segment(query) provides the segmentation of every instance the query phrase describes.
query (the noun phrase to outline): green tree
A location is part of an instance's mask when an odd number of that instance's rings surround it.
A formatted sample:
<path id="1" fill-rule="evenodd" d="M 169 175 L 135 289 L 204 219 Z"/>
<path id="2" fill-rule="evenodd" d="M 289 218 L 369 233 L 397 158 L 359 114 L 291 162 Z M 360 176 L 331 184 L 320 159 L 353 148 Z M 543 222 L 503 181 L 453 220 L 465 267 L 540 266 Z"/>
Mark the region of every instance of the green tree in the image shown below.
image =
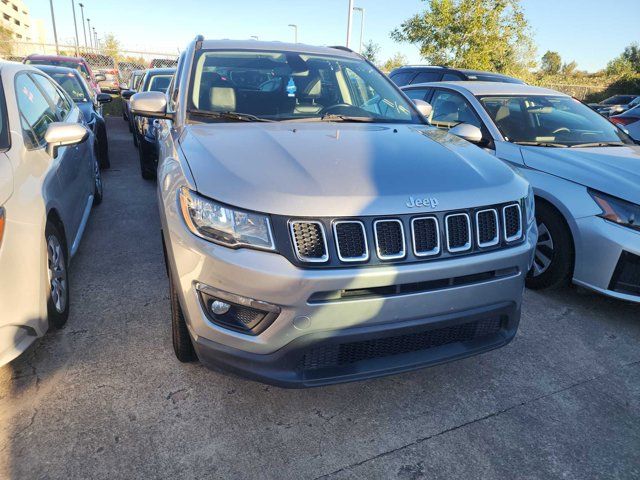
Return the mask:
<path id="1" fill-rule="evenodd" d="M 102 45 L 102 52 L 107 55 L 115 59 L 119 59 L 120 49 L 120 43 L 113 34 L 109 33 L 104 38 Z"/>
<path id="2" fill-rule="evenodd" d="M 572 76 L 576 74 L 577 66 L 578 66 L 577 62 L 573 61 L 571 61 L 571 62 L 563 64 L 561 70 L 562 75 L 568 76 Z"/>
<path id="3" fill-rule="evenodd" d="M 377 58 L 379 54 L 381 49 L 380 45 L 370 40 L 365 43 L 363 49 L 362 56 L 368 60 L 372 63 L 376 65 L 378 64 L 378 58 Z"/>
<path id="4" fill-rule="evenodd" d="M 640 73 L 640 46 L 637 42 L 633 42 L 633 43 L 626 47 L 624 51 L 621 55 L 622 58 L 630 63 L 633 69 L 636 73 Z"/>
<path id="5" fill-rule="evenodd" d="M 391 38 L 400 42 L 408 42 L 419 46 L 421 56 L 430 63 L 495 71 L 513 74 L 521 73 L 535 65 L 535 48 L 532 41 L 529 25 L 518 0 L 423 0 L 427 5 L 426 10 L 411 17 L 391 32 Z"/>
<path id="6" fill-rule="evenodd" d="M 389 59 L 383 64 L 382 68 L 385 72 L 389 72 L 394 69 L 402 66 L 408 63 L 407 57 L 398 51 L 394 56 Z"/>
<path id="7" fill-rule="evenodd" d="M 614 76 L 632 76 L 635 72 L 634 65 L 627 59 L 622 56 L 620 56 L 608 62 L 605 72 L 609 75 Z"/>
<path id="8" fill-rule="evenodd" d="M 562 67 L 562 61 L 561 57 L 559 53 L 554 51 L 548 51 L 541 57 L 541 71 L 546 74 L 551 75 L 557 75 L 560 71 Z"/>

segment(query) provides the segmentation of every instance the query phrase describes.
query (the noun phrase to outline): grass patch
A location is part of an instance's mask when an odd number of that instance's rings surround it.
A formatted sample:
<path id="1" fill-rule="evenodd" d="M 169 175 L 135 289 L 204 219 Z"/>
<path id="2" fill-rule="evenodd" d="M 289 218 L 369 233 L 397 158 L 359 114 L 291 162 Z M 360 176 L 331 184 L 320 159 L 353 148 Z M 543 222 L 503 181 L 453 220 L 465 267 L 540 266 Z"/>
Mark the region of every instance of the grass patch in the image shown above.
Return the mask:
<path id="1" fill-rule="evenodd" d="M 122 116 L 122 99 L 119 95 L 115 95 L 111 94 L 112 101 L 103 105 L 103 116 Z"/>

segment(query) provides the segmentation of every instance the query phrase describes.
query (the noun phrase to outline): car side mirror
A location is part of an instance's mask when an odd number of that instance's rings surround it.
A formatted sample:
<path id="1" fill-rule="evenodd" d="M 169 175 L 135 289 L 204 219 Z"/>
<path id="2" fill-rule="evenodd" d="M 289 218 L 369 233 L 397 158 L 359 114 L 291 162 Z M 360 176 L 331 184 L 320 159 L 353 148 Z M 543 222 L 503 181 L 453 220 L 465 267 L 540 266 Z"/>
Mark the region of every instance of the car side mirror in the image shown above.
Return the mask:
<path id="1" fill-rule="evenodd" d="M 129 89 L 129 87 L 127 83 L 121 83 L 119 86 L 119 87 L 121 90 L 125 90 Z"/>
<path id="2" fill-rule="evenodd" d="M 104 81 L 106 80 L 106 76 L 103 74 L 96 74 L 95 77 L 95 81 L 98 82 Z"/>
<path id="3" fill-rule="evenodd" d="M 172 114 L 167 112 L 167 98 L 165 93 L 153 91 L 135 93 L 130 100 L 130 109 L 133 115 L 150 118 L 167 119 L 173 118 Z"/>
<path id="4" fill-rule="evenodd" d="M 427 102 L 423 100 L 417 99 L 413 99 L 413 101 L 417 109 L 425 118 L 429 118 L 431 116 L 432 112 L 432 106 Z"/>
<path id="5" fill-rule="evenodd" d="M 483 139 L 483 135 L 480 129 L 473 125 L 465 123 L 460 123 L 454 127 L 449 130 L 449 133 L 457 136 L 463 139 L 475 144 L 480 143 Z"/>
<path id="6" fill-rule="evenodd" d="M 47 144 L 47 153 L 53 158 L 57 158 L 58 149 L 63 146 L 73 145 L 78 144 L 86 140 L 89 136 L 89 132 L 86 127 L 78 123 L 54 122 L 49 125 L 44 137 Z"/>
<path id="7" fill-rule="evenodd" d="M 136 93 L 135 90 L 124 90 L 120 92 L 121 96 L 124 100 L 128 100 Z"/>
<path id="8" fill-rule="evenodd" d="M 108 94 L 104 93 L 99 93 L 96 98 L 98 102 L 98 103 L 103 104 L 108 103 L 112 101 L 112 97 Z"/>

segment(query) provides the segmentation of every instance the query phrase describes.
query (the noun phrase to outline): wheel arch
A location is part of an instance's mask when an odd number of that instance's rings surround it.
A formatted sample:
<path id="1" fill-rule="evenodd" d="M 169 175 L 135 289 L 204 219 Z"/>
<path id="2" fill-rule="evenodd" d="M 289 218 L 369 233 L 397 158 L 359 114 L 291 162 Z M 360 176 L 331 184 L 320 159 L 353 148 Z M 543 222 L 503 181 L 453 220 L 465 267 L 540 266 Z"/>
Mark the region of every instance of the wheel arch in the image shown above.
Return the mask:
<path id="1" fill-rule="evenodd" d="M 573 278 L 575 272 L 576 258 L 576 252 L 577 248 L 576 241 L 576 233 L 577 227 L 574 222 L 570 222 L 567 218 L 573 218 L 565 208 L 560 208 L 552 201 L 544 196 L 538 194 L 538 192 L 535 192 L 534 196 L 536 204 L 536 211 L 537 211 L 539 203 L 545 205 L 557 214 L 566 228 L 570 238 L 572 247 L 571 256 L 571 274 Z"/>

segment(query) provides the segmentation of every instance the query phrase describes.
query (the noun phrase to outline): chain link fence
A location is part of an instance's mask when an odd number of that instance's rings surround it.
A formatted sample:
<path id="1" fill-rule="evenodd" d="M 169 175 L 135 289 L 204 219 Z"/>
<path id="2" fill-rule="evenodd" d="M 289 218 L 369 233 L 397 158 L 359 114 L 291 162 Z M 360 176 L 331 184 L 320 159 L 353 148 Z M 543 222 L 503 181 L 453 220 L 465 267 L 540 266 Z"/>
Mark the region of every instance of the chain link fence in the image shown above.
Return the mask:
<path id="1" fill-rule="evenodd" d="M 536 84 L 538 86 L 562 92 L 573 97 L 583 101 L 594 95 L 605 91 L 610 85 L 581 85 L 559 84 L 541 82 Z"/>
<path id="2" fill-rule="evenodd" d="M 54 44 L 33 43 L 13 41 L 9 42 L 0 42 L 0 59 L 12 61 L 21 62 L 30 55 L 55 55 L 77 57 L 83 57 L 91 67 L 95 74 L 100 73 L 106 76 L 106 80 L 100 82 L 100 87 L 107 91 L 117 92 L 122 87 L 129 86 L 131 75 L 134 70 L 143 70 L 149 68 L 168 68 L 176 66 L 178 53 L 173 53 L 131 50 L 119 50 L 114 54 L 110 54 L 104 49 L 96 49 L 59 44 L 57 48 Z"/>

